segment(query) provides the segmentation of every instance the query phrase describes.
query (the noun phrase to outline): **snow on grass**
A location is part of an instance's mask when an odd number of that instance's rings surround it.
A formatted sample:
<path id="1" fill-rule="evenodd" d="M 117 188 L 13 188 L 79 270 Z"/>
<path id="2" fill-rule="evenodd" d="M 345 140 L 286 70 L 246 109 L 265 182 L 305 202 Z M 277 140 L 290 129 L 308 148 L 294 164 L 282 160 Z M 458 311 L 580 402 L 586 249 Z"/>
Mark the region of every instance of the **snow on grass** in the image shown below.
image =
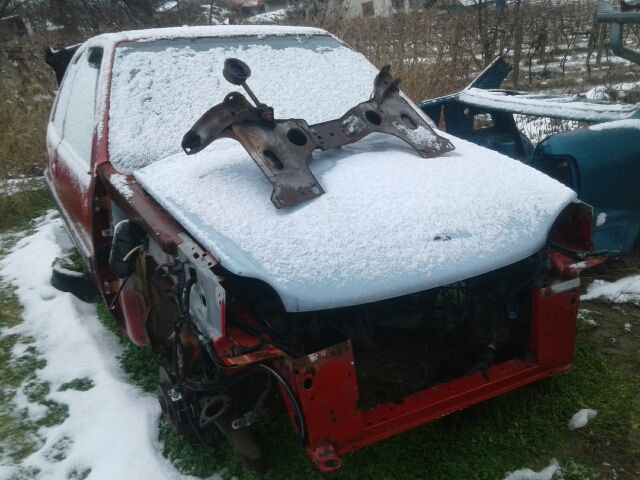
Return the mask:
<path id="1" fill-rule="evenodd" d="M 592 420 L 596 418 L 597 414 L 596 410 L 585 408 L 587 409 L 582 409 L 575 413 L 569 421 L 568 426 L 570 430 L 576 430 L 582 428 L 588 424 Z"/>
<path id="2" fill-rule="evenodd" d="M 18 464 L 0 466 L 0 478 L 6 478 L 27 472 L 38 478 L 56 479 L 83 478 L 90 474 L 90 479 L 170 479 L 191 478 L 180 474 L 161 454 L 158 439 L 158 420 L 160 409 L 157 400 L 129 383 L 119 364 L 118 355 L 122 352 L 115 337 L 100 324 L 93 305 L 82 303 L 69 294 L 56 291 L 49 283 L 51 263 L 63 253 L 66 240 L 62 222 L 54 213 L 48 213 L 36 226 L 34 233 L 20 240 L 0 263 L 0 275 L 3 281 L 10 283 L 23 307 L 23 322 L 10 328 L 10 334 L 33 338 L 46 363 L 37 373 L 37 385 L 48 387 L 39 395 L 46 395 L 48 400 L 68 406 L 68 416 L 55 425 L 41 427 L 38 433 L 44 440 L 42 445 Z M 23 384 L 15 394 L 13 403 L 31 415 L 42 415 L 42 410 L 32 405 L 33 394 Z M 73 388 L 77 384 L 84 388 Z M 15 347 L 18 353 L 22 347 Z"/>
<path id="3" fill-rule="evenodd" d="M 512 472 L 507 475 L 503 480 L 551 480 L 554 478 L 561 478 L 561 470 L 558 463 L 555 459 L 551 461 L 550 465 L 538 472 L 536 472 L 528 468 L 523 469 Z"/>
<path id="4" fill-rule="evenodd" d="M 40 188 L 44 185 L 43 177 L 23 177 L 21 178 L 17 178 L 0 180 L 0 196 L 9 196 L 27 189 Z"/>
<path id="5" fill-rule="evenodd" d="M 551 135 L 575 130 L 584 126 L 584 123 L 575 120 L 559 119 L 518 114 L 514 114 L 514 119 L 519 130 L 527 136 L 531 142 L 535 145 Z"/>
<path id="6" fill-rule="evenodd" d="M 263 13 L 252 16 L 247 19 L 250 23 L 271 23 L 278 22 L 285 19 L 290 11 L 294 11 L 289 8 L 285 8 L 283 9 L 276 10 L 269 12 Z"/>
<path id="7" fill-rule="evenodd" d="M 601 101 L 611 101 L 624 100 L 633 96 L 633 93 L 637 94 L 640 93 L 640 82 L 626 82 L 612 85 L 599 85 L 592 88 L 584 94 L 587 99 Z"/>
<path id="8" fill-rule="evenodd" d="M 640 275 L 635 275 L 620 279 L 614 282 L 608 282 L 601 280 L 595 280 L 590 286 L 585 294 L 580 298 L 583 300 L 603 299 L 615 303 L 629 303 L 640 304 Z"/>

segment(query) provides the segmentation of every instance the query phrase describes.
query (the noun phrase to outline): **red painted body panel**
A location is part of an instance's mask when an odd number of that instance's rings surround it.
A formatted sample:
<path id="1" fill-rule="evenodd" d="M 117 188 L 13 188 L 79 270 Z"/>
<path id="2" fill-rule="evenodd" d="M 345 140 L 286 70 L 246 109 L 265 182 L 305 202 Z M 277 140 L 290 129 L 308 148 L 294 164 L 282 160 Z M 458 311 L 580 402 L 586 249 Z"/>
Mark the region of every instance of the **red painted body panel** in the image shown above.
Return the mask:
<path id="1" fill-rule="evenodd" d="M 55 198 L 54 199 L 62 212 L 76 244 L 80 249 L 82 254 L 89 259 L 93 258 L 94 251 L 91 239 L 91 223 L 92 219 L 91 200 L 92 183 L 87 187 L 81 185 L 76 176 L 70 169 L 56 146 L 50 146 L 49 151 L 54 151 L 49 157 L 49 164 L 45 174 L 47 181 Z"/>
<path id="2" fill-rule="evenodd" d="M 532 355 L 526 359 L 511 360 L 492 366 L 485 372 L 477 372 L 407 396 L 399 403 L 387 403 L 365 411 L 358 409 L 357 367 L 349 341 L 298 359 L 284 358 L 278 362 L 279 370 L 289 381 L 301 404 L 307 428 L 307 453 L 320 470 L 329 472 L 340 467 L 343 455 L 407 430 L 568 369 L 574 358 L 576 319 L 580 291 L 577 285 L 558 292 L 548 288 L 534 290 L 532 294 Z M 292 406 L 287 405 L 294 429 L 297 424 Z"/>

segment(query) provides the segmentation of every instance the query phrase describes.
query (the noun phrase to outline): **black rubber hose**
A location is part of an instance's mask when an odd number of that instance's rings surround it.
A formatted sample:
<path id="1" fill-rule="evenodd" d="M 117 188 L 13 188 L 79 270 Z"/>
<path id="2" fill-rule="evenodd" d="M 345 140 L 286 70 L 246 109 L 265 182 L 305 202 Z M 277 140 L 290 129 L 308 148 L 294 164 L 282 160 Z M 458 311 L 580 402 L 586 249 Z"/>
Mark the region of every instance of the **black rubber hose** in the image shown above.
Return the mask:
<path id="1" fill-rule="evenodd" d="M 298 428 L 301 442 L 304 447 L 306 438 L 306 430 L 304 418 L 300 405 L 293 391 L 287 382 L 276 370 L 269 366 L 264 364 L 257 365 L 271 374 L 284 389 L 296 412 L 298 420 Z"/>

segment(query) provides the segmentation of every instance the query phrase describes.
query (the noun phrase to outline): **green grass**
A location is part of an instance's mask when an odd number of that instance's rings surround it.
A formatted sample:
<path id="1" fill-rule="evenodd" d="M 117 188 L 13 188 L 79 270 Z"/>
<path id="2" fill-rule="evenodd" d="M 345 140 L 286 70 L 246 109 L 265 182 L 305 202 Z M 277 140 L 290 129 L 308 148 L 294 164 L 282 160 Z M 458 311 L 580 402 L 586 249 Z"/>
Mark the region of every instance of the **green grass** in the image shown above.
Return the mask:
<path id="1" fill-rule="evenodd" d="M 53 203 L 47 190 L 43 188 L 36 190 L 29 190 L 21 192 L 8 196 L 0 196 L 0 232 L 4 232 L 8 230 L 23 230 L 28 228 L 32 223 L 34 218 L 44 213 L 49 209 L 53 208 Z"/>
<path id="2" fill-rule="evenodd" d="M 49 384 L 38 379 L 37 372 L 45 366 L 46 362 L 33 344 L 33 338 L 18 333 L 6 332 L 10 328 L 18 326 L 22 321 L 22 308 L 12 289 L 7 285 L 0 284 L 0 460 L 3 464 L 18 462 L 40 448 L 44 441 L 39 432 L 39 428 L 61 424 L 68 416 L 68 406 L 49 399 L 50 388 Z M 44 213 L 53 206 L 45 190 L 23 192 L 7 197 L 0 197 L 0 233 L 3 237 L 0 246 L 0 255 L 4 255 L 13 244 L 33 227 L 34 218 Z M 14 397 L 18 390 L 22 390 L 29 401 L 45 407 L 44 414 L 36 419 L 30 418 L 25 410 L 16 408 Z M 38 472 L 32 469 L 21 469 L 12 478 L 34 478 Z M 22 354 L 14 355 L 14 349 L 20 345 Z"/>
<path id="3" fill-rule="evenodd" d="M 39 433 L 40 427 L 47 427 L 60 424 L 68 417 L 68 406 L 49 399 L 50 385 L 37 378 L 37 371 L 47 364 L 34 346 L 32 338 L 14 333 L 8 334 L 3 330 L 20 324 L 22 310 L 12 290 L 5 286 L 0 286 L 0 457 L 2 461 L 18 462 L 41 447 L 44 440 Z M 30 401 L 45 408 L 45 414 L 36 419 L 29 418 L 25 410 L 16 408 L 13 397 L 20 388 Z M 25 346 L 21 355 L 13 355 L 14 348 L 19 344 Z M 27 470 L 20 475 L 28 475 Z"/>
<path id="4" fill-rule="evenodd" d="M 92 379 L 84 377 L 86 378 L 77 378 L 69 382 L 67 382 L 61 385 L 58 390 L 61 391 L 71 390 L 82 391 L 86 391 L 94 387 L 94 383 Z"/>

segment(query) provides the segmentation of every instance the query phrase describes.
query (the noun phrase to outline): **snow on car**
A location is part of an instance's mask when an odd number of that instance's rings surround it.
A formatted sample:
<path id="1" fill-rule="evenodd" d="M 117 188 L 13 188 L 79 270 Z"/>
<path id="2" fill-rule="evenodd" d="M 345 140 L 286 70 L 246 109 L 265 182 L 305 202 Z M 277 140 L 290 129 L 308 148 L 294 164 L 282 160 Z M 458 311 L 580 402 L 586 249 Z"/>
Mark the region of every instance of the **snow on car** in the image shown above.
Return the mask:
<path id="1" fill-rule="evenodd" d="M 591 209 L 559 182 L 509 158 L 438 131 L 431 121 L 400 91 L 388 68 L 379 71 L 362 56 L 325 31 L 300 27 L 218 26 L 133 31 L 97 36 L 78 48 L 67 68 L 49 124 L 47 182 L 70 231 L 115 319 L 137 345 L 173 352 L 175 369 L 160 371 L 159 402 L 176 431 L 200 437 L 208 428 L 219 428 L 253 467 L 264 468 L 262 454 L 250 428 L 280 397 L 302 446 L 322 472 L 338 469 L 345 454 L 450 413 L 569 368 L 573 359 L 580 270 L 601 260 L 590 256 Z"/>

